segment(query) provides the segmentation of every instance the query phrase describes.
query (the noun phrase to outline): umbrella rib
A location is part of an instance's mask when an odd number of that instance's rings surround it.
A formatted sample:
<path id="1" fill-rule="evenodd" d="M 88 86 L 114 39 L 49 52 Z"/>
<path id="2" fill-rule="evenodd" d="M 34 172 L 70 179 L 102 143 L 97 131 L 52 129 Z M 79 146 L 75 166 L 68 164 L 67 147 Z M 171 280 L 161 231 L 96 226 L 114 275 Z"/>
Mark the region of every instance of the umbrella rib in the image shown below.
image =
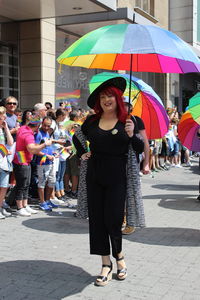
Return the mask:
<path id="1" fill-rule="evenodd" d="M 115 58 L 112 68 L 112 71 L 115 64 L 118 54 L 116 54 Z"/>

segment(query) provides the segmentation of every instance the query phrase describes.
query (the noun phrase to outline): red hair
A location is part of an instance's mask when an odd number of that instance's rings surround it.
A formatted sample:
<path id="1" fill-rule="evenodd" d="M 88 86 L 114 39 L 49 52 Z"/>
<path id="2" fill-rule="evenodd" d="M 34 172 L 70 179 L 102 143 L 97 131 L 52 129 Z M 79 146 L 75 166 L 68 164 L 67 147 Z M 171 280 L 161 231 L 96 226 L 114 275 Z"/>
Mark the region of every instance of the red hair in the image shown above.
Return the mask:
<path id="1" fill-rule="evenodd" d="M 123 96 L 123 92 L 119 89 L 113 86 L 109 86 L 104 89 L 98 94 L 94 108 L 96 115 L 95 119 L 100 119 L 103 112 L 103 110 L 100 104 L 100 93 L 104 93 L 107 95 L 112 95 L 115 97 L 117 106 L 117 117 L 121 122 L 125 123 L 128 114 L 125 108 L 122 96 Z"/>

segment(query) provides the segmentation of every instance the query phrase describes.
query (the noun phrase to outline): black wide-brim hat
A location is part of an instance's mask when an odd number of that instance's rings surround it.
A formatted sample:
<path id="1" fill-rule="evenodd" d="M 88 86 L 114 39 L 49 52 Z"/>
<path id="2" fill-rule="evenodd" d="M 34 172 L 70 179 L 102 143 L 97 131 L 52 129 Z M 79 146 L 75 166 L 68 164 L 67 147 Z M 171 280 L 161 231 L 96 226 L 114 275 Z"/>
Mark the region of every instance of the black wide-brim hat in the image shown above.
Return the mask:
<path id="1" fill-rule="evenodd" d="M 95 105 L 97 98 L 98 94 L 103 90 L 108 87 L 113 86 L 119 89 L 123 92 L 125 91 L 126 87 L 126 80 L 122 77 L 114 77 L 116 78 L 112 78 L 105 81 L 96 88 L 90 95 L 87 101 L 88 106 L 93 109 Z"/>

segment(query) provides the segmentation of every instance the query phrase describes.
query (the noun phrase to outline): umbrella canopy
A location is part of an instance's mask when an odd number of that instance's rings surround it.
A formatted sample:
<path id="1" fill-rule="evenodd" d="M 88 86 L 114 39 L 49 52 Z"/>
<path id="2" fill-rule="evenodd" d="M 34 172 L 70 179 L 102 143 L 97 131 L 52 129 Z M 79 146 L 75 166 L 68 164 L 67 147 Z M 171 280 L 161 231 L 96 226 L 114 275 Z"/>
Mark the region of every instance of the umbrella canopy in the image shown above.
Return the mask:
<path id="1" fill-rule="evenodd" d="M 182 144 L 186 147 L 192 151 L 200 152 L 200 140 L 197 136 L 197 132 L 200 127 L 200 125 L 194 121 L 189 111 L 186 111 L 182 116 L 178 126 L 178 136 Z"/>
<path id="2" fill-rule="evenodd" d="M 160 98 L 150 86 L 140 79 L 133 76 L 131 76 L 131 96 L 133 109 L 132 114 L 141 117 L 145 125 L 147 136 L 150 139 L 155 139 L 163 137 L 167 133 L 169 124 L 169 120 L 166 111 Z M 111 78 L 119 77 L 120 76 L 126 79 L 127 83 L 126 89 L 123 95 L 128 97 L 129 93 L 130 83 L 129 79 L 129 75 L 125 74 L 121 74 L 108 72 L 105 72 L 94 75 L 89 82 L 90 93 L 94 90 L 103 82 Z"/>
<path id="3" fill-rule="evenodd" d="M 128 70 L 138 72 L 178 73 L 196 72 L 200 72 L 200 60 L 188 45 L 176 35 L 169 31 L 159 27 L 150 25 L 130 24 L 117 24 L 103 27 L 88 33 L 74 43 L 58 57 L 57 61 L 61 64 L 65 64 L 71 66 L 76 66 L 90 68 L 97 68 L 113 70 Z"/>
<path id="4" fill-rule="evenodd" d="M 200 124 L 200 92 L 199 92 L 196 94 L 189 100 L 189 104 L 188 109 L 192 116 L 195 121 L 199 124 Z"/>

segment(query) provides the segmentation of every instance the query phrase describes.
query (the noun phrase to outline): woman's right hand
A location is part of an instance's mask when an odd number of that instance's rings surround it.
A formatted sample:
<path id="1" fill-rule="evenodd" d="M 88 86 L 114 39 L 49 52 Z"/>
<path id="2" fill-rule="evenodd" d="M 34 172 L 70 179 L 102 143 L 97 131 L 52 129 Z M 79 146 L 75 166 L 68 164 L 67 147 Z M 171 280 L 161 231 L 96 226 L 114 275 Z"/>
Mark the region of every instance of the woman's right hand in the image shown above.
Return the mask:
<path id="1" fill-rule="evenodd" d="M 81 159 L 84 160 L 88 160 L 90 158 L 91 154 L 91 152 L 87 152 L 87 153 L 82 154 Z"/>

